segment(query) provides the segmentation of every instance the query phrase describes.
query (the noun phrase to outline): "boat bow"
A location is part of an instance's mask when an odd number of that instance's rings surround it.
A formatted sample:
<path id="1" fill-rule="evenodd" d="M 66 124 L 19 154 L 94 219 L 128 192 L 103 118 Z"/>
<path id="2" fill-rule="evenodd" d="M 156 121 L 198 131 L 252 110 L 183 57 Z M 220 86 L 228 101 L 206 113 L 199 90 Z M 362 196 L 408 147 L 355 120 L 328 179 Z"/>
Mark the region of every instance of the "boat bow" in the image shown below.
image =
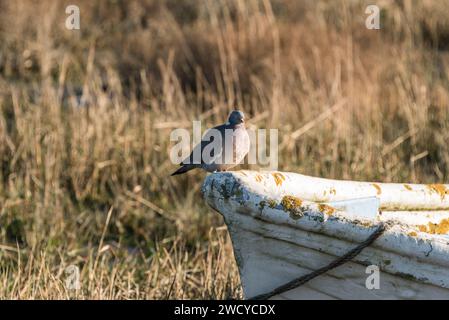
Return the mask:
<path id="1" fill-rule="evenodd" d="M 276 297 L 297 299 L 306 298 L 344 298 L 391 299 L 414 298 L 449 298 L 449 276 L 449 185 L 394 184 L 342 181 L 310 177 L 293 173 L 240 171 L 210 174 L 202 186 L 203 195 L 209 205 L 222 214 L 229 230 L 245 296 L 250 297 L 269 291 L 298 277 L 320 268 L 339 257 L 364 240 L 375 230 L 379 222 L 387 223 L 389 227 L 383 235 L 351 261 L 297 288 Z M 380 272 L 380 289 L 367 289 L 367 266 L 376 266 Z"/>

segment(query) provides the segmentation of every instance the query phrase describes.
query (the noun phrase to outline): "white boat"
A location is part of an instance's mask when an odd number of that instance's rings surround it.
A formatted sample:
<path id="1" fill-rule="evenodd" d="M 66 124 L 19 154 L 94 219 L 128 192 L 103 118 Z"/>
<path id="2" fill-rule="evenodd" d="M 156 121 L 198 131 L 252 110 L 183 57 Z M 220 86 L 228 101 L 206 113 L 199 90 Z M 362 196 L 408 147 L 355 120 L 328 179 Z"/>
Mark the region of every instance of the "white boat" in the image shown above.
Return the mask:
<path id="1" fill-rule="evenodd" d="M 351 260 L 316 277 L 298 287 L 282 292 L 277 292 L 271 299 L 449 299 L 449 185 L 437 184 L 403 184 L 342 181 L 310 177 L 294 173 L 240 171 L 209 174 L 202 187 L 203 195 L 209 205 L 222 214 L 228 227 L 245 297 L 249 299 L 269 292 L 293 280 L 322 268 L 342 256 L 369 237 L 381 222 L 387 226 L 386 230 L 372 243 Z"/>

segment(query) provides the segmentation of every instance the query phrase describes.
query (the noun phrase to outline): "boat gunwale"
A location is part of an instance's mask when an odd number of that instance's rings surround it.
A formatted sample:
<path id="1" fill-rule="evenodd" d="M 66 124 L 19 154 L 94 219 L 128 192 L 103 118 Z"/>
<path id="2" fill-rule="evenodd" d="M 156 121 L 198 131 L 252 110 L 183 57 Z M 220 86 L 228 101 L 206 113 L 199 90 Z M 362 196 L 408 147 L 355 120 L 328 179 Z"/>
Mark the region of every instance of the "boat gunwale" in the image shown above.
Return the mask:
<path id="1" fill-rule="evenodd" d="M 212 175 L 232 175 L 248 188 L 257 193 L 267 194 L 267 196 L 274 195 L 288 194 L 296 196 L 302 199 L 317 202 L 329 202 L 347 200 L 359 197 L 369 197 L 374 196 L 379 199 L 381 209 L 388 211 L 420 211 L 449 210 L 449 184 L 438 184 L 394 183 L 340 180 L 309 176 L 291 172 L 267 171 L 252 171 L 244 170 L 229 172 L 215 173 Z"/>

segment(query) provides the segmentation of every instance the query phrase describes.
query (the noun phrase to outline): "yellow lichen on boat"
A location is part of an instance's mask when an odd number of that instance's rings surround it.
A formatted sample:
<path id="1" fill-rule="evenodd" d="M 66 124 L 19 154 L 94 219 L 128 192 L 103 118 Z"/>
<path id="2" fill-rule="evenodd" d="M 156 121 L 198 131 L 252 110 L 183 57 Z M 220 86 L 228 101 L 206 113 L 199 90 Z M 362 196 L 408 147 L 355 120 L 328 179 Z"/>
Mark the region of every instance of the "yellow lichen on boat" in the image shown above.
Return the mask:
<path id="1" fill-rule="evenodd" d="M 374 183 L 372 183 L 372 186 L 376 189 L 377 195 L 380 195 L 382 192 L 381 188 L 378 184 Z"/>
<path id="2" fill-rule="evenodd" d="M 410 191 L 412 191 L 411 185 L 410 187 L 408 184 L 404 184 L 404 188 Z"/>
<path id="3" fill-rule="evenodd" d="M 331 188 L 329 192 L 331 194 L 336 195 L 336 189 L 335 188 Z"/>
<path id="4" fill-rule="evenodd" d="M 296 197 L 292 196 L 284 196 L 281 201 L 281 203 L 284 208 L 284 209 L 289 210 L 295 209 L 301 206 L 302 204 L 302 200 Z"/>
<path id="5" fill-rule="evenodd" d="M 268 207 L 272 209 L 276 207 L 277 204 L 275 200 L 273 199 L 266 199 L 268 200 L 263 200 L 259 202 L 259 207 L 262 211 L 268 204 Z"/>
<path id="6" fill-rule="evenodd" d="M 444 201 L 445 196 L 449 194 L 449 190 L 447 189 L 445 185 L 441 184 L 430 184 L 426 186 L 430 189 L 431 192 L 435 192 L 440 195 L 442 201 L 443 199 Z"/>
<path id="7" fill-rule="evenodd" d="M 275 208 L 276 206 L 276 201 L 272 199 L 270 199 L 269 201 L 268 199 L 268 204 L 270 208 Z"/>
<path id="8" fill-rule="evenodd" d="M 333 214 L 336 210 L 336 209 L 331 206 L 324 204 L 319 204 L 318 207 L 320 212 L 321 212 L 329 216 Z"/>
<path id="9" fill-rule="evenodd" d="M 423 232 L 431 234 L 447 234 L 449 231 L 449 218 L 441 220 L 439 223 L 434 223 L 430 222 L 426 225 L 419 225 L 418 228 L 421 232 Z"/>
<path id="10" fill-rule="evenodd" d="M 407 234 L 412 237 L 416 237 L 417 235 L 418 234 L 414 231 L 412 231 Z"/>
<path id="11" fill-rule="evenodd" d="M 302 203 L 302 200 L 296 197 L 292 196 L 284 196 L 281 201 L 281 204 L 284 210 L 290 213 L 290 217 L 294 218 L 292 219 L 297 219 L 303 216 L 303 211 L 301 207 Z"/>
<path id="12" fill-rule="evenodd" d="M 358 224 L 364 227 L 368 228 L 373 226 L 373 223 L 369 221 L 358 221 Z"/>
<path id="13" fill-rule="evenodd" d="M 285 177 L 282 173 L 276 172 L 277 173 L 272 173 L 272 175 L 275 181 L 277 187 L 278 186 L 282 185 L 282 184 L 285 179 Z"/>

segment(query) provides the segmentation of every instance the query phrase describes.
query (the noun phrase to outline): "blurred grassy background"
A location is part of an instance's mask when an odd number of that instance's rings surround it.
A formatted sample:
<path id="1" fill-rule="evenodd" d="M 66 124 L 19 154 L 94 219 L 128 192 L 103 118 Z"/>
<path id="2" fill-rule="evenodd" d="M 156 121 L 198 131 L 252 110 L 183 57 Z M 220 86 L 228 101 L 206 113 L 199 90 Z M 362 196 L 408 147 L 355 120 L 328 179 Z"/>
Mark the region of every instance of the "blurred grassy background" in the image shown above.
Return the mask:
<path id="1" fill-rule="evenodd" d="M 234 105 L 246 112 L 254 128 L 280 128 L 279 169 L 332 178 L 416 182 L 448 182 L 449 168 L 449 21 L 449 1 L 377 0 L 381 10 L 381 30 L 366 30 L 364 8 L 373 1 L 220 0 L 112 1 L 0 1 L 0 298 L 91 298 L 95 299 L 174 298 L 241 298 L 241 289 L 229 239 L 221 217 L 203 204 L 199 189 L 205 174 L 199 172 L 173 178 L 168 175 L 177 167 L 169 162 L 170 131 L 175 128 L 191 128 L 191 120 L 203 120 L 203 127 L 223 122 Z M 81 31 L 65 29 L 65 7 L 76 3 L 81 9 Z M 72 264 L 80 266 L 81 289 L 76 291 L 65 288 L 65 268 Z"/>

